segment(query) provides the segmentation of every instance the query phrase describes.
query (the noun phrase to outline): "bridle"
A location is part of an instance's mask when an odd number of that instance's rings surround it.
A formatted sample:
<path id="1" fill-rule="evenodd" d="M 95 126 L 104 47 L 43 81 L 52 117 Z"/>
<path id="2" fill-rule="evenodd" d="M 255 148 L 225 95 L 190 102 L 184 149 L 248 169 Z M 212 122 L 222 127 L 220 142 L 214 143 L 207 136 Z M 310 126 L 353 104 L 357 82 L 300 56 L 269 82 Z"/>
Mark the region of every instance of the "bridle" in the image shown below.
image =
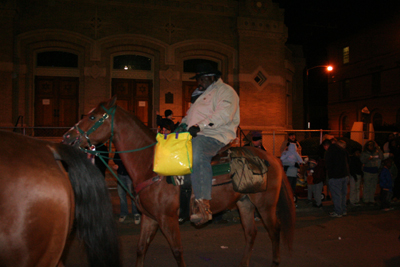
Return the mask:
<path id="1" fill-rule="evenodd" d="M 72 127 L 79 133 L 79 136 L 77 136 L 77 140 L 78 139 L 83 136 L 86 140 L 88 144 L 91 151 L 93 151 L 94 146 L 90 140 L 89 137 L 90 133 L 91 134 L 95 131 L 111 116 L 111 135 L 109 141 L 110 144 L 111 144 L 114 133 L 113 128 L 114 117 L 116 109 L 115 105 L 110 108 L 111 109 L 106 109 L 102 104 L 101 106 L 105 111 L 105 112 L 101 118 L 97 121 L 95 123 L 87 132 L 84 131 L 78 126 L 79 122 Z M 82 149 L 86 152 L 88 150 L 84 149 Z M 110 147 L 110 151 L 109 151 L 111 154 L 111 146 Z"/>
<path id="2" fill-rule="evenodd" d="M 108 109 L 101 105 L 105 112 L 101 118 L 86 132 L 79 128 L 79 122 L 73 126 L 74 130 L 79 134 L 75 140 L 79 140 L 82 136 L 86 139 L 90 149 L 87 149 L 80 147 L 80 149 L 89 154 L 93 156 L 98 156 L 103 163 L 110 171 L 115 178 L 119 181 L 121 185 L 125 190 L 125 191 L 129 193 L 132 198 L 135 198 L 120 180 L 113 170 L 110 167 L 103 158 L 105 158 L 99 153 L 112 153 L 112 148 L 111 144 L 114 133 L 113 124 L 114 126 L 114 118 L 116 109 L 116 105 L 115 105 Z M 111 115 L 111 134 L 109 140 L 109 152 L 105 152 L 101 151 L 101 152 L 95 150 L 95 147 L 90 140 L 89 135 L 98 129 Z M 154 183 L 161 181 L 162 179 L 158 175 L 150 179 L 145 181 L 138 185 L 135 189 L 135 194 L 138 202 L 138 196 L 140 191 Z M 122 151 L 116 151 L 113 153 L 123 153 L 134 152 L 146 149 L 155 145 L 157 142 L 144 147 L 132 150 Z"/>

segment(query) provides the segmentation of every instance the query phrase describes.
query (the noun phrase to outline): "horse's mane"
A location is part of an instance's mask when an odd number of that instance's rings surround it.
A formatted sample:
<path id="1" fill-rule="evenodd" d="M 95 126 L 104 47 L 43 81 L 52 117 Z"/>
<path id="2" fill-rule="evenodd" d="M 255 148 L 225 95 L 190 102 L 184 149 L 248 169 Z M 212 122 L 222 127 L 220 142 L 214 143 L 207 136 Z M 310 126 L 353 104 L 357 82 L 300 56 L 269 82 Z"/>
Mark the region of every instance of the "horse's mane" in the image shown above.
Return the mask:
<path id="1" fill-rule="evenodd" d="M 150 128 L 141 121 L 137 116 L 132 113 L 117 105 L 117 111 L 121 113 L 124 117 L 129 118 L 127 121 L 133 121 L 133 123 L 137 126 L 135 127 L 139 127 L 141 131 L 145 133 L 148 136 L 154 139 L 155 139 L 155 132 L 150 129 L 152 128 Z"/>

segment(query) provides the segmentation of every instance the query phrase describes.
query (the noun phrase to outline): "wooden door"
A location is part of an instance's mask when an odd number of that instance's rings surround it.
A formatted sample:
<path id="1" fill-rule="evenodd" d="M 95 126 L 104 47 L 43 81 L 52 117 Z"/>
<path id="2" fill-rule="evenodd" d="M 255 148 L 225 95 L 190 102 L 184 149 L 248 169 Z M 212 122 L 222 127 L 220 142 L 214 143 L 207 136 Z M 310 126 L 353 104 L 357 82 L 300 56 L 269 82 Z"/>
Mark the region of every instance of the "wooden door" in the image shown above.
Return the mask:
<path id="1" fill-rule="evenodd" d="M 124 109 L 133 113 L 147 126 L 151 127 L 152 117 L 151 109 L 152 105 L 152 81 L 150 80 L 119 79 L 112 79 L 112 96 L 117 95 L 117 104 Z"/>
<path id="2" fill-rule="evenodd" d="M 191 96 L 194 91 L 197 87 L 197 82 L 183 82 L 183 92 L 182 97 L 183 95 L 182 104 L 182 111 L 183 117 L 185 116 L 187 111 L 190 107 L 191 103 Z"/>
<path id="3" fill-rule="evenodd" d="M 35 127 L 49 127 L 49 129 L 35 129 L 35 135 L 44 136 L 61 136 L 67 129 L 51 129 L 51 127 L 72 127 L 78 120 L 78 102 L 79 80 L 78 78 L 70 77 L 45 77 L 39 76 L 35 78 Z"/>

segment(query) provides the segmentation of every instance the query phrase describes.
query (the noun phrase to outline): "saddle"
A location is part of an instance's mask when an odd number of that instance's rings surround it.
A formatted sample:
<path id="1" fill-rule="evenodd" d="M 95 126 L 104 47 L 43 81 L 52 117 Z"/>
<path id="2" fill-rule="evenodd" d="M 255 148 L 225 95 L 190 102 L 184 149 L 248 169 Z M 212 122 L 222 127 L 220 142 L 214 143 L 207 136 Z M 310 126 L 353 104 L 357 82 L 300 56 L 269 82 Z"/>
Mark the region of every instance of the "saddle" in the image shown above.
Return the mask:
<path id="1" fill-rule="evenodd" d="M 219 151 L 217 155 L 213 157 L 211 162 L 213 174 L 212 186 L 219 186 L 231 183 L 233 183 L 234 191 L 242 193 L 253 193 L 265 191 L 267 187 L 267 174 L 269 163 L 265 160 L 261 159 L 246 148 L 242 147 L 234 147 L 226 146 Z M 191 201 L 193 205 L 193 199 L 190 176 L 186 175 L 187 176 L 181 176 L 167 177 L 167 182 L 181 186 L 180 201 L 180 220 L 181 222 L 187 219 L 190 215 Z"/>

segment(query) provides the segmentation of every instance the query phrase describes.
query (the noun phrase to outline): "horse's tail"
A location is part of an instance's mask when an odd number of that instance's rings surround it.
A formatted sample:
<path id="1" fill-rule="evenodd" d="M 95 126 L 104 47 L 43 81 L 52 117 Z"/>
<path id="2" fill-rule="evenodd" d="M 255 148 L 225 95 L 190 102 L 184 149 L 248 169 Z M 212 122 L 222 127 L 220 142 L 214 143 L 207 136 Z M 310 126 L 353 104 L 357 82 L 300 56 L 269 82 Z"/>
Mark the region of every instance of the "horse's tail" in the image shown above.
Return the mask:
<path id="1" fill-rule="evenodd" d="M 54 144 L 55 154 L 62 162 L 68 173 L 75 196 L 75 223 L 79 237 L 84 241 L 90 265 L 91 266 L 120 266 L 119 247 L 116 226 L 112 211 L 112 206 L 109 194 L 104 177 L 95 165 L 90 162 L 84 153 L 73 147 L 61 144 Z"/>
<path id="2" fill-rule="evenodd" d="M 285 174 L 283 172 L 282 177 L 282 183 L 278 203 L 278 216 L 281 222 L 282 236 L 289 249 L 292 250 L 294 236 L 295 222 L 296 218 L 295 214 L 295 207 L 293 197 L 293 195 L 290 184 Z"/>

